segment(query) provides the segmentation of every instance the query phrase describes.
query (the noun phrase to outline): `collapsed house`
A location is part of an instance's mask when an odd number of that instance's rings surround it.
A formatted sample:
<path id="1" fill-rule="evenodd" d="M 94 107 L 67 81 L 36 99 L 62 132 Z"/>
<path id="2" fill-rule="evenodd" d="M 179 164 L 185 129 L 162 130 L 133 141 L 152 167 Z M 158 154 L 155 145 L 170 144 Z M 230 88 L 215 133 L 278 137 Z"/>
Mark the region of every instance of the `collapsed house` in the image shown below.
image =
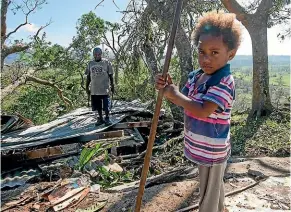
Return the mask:
<path id="1" fill-rule="evenodd" d="M 143 103 L 137 100 L 131 102 L 119 101 L 115 101 L 111 113 L 112 126 L 101 125 L 96 128 L 94 114 L 89 108 L 79 108 L 48 123 L 38 126 L 34 126 L 32 122 L 18 114 L 13 116 L 1 116 L 1 155 L 2 167 L 1 180 L 2 202 L 10 198 L 11 193 L 38 178 L 42 178 L 47 177 L 47 181 L 54 181 L 71 177 L 77 166 L 85 160 L 81 152 L 85 149 L 93 149 L 97 144 L 102 144 L 107 152 L 118 161 L 125 160 L 130 158 L 137 157 L 140 164 L 144 155 L 140 155 L 141 152 L 145 152 L 153 114 L 148 108 L 151 102 Z M 104 165 L 98 160 L 91 160 L 83 164 L 82 171 L 93 177 L 98 176 L 98 168 L 100 166 L 112 171 L 119 172 L 123 171 L 122 167 L 116 163 Z M 166 124 L 163 130 L 173 130 L 173 125 Z M 162 113 L 160 119 L 164 119 Z M 180 133 L 183 128 L 179 128 Z"/>

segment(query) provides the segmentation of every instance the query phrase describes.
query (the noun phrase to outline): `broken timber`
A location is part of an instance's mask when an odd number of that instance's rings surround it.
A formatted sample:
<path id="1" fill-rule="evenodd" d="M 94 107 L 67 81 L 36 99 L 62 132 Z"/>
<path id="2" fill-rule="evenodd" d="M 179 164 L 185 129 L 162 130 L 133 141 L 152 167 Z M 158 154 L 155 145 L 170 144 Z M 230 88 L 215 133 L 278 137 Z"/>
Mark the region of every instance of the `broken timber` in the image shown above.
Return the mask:
<path id="1" fill-rule="evenodd" d="M 189 167 L 185 166 L 186 167 L 179 167 L 167 172 L 161 174 L 156 176 L 149 177 L 147 182 L 145 186 L 147 188 L 151 187 L 155 185 L 169 183 L 180 181 L 187 179 L 192 179 L 198 176 L 198 169 L 193 167 Z M 106 189 L 106 192 L 112 193 L 117 192 L 128 192 L 134 190 L 138 188 L 139 181 L 129 183 L 110 188 Z"/>
<path id="2" fill-rule="evenodd" d="M 105 139 L 109 138 L 118 137 L 123 137 L 124 135 L 124 131 L 122 130 L 117 130 L 119 131 L 115 131 L 103 132 L 95 133 L 87 135 L 85 135 L 79 138 L 78 141 L 81 142 L 87 142 L 93 140 Z"/>
<path id="3" fill-rule="evenodd" d="M 114 129 L 120 129 L 131 128 L 146 127 L 150 127 L 151 125 L 151 121 L 142 121 L 140 122 L 128 122 L 118 123 L 111 128 Z"/>
<path id="4" fill-rule="evenodd" d="M 27 159 L 31 159 L 44 158 L 49 158 L 49 157 L 63 154 L 63 152 L 60 146 L 56 146 L 58 147 L 51 147 L 39 149 L 31 151 L 27 151 L 26 154 Z"/>

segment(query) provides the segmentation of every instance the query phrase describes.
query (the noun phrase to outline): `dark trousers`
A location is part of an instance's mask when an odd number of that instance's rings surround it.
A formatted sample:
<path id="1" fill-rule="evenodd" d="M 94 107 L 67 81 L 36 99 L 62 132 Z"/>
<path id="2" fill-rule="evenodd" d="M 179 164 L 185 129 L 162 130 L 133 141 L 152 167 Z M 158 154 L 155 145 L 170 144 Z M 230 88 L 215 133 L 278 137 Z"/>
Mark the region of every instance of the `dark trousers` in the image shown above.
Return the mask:
<path id="1" fill-rule="evenodd" d="M 109 112 L 110 103 L 110 99 L 109 95 L 91 95 L 91 103 L 92 111 L 99 111 L 97 112 L 101 111 L 101 113 L 103 108 L 103 111 L 108 112 Z"/>

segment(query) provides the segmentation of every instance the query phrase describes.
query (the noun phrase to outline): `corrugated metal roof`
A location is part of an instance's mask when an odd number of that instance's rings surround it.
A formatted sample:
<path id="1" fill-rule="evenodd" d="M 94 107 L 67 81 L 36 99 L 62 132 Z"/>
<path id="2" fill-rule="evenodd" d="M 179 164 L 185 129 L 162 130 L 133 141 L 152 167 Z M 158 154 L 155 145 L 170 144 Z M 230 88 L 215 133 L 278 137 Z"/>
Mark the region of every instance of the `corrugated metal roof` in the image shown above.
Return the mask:
<path id="1" fill-rule="evenodd" d="M 110 127 L 103 125 L 96 127 L 95 122 L 94 113 L 88 108 L 80 108 L 64 115 L 49 123 L 38 126 L 34 126 L 23 130 L 6 133 L 1 135 L 1 149 L 2 157 L 4 153 L 15 154 L 8 151 L 13 150 L 24 149 L 28 147 L 38 147 L 37 151 L 34 148 L 24 152 L 23 151 L 19 151 L 20 156 L 25 153 L 30 153 L 31 157 L 35 159 L 40 156 L 37 153 L 44 149 L 53 150 L 53 148 L 58 148 L 57 153 L 61 152 L 60 156 L 73 152 L 74 153 L 79 151 L 81 146 L 76 142 L 80 141 L 87 136 L 103 131 Z M 56 160 L 52 162 L 39 165 L 39 167 L 21 168 L 14 171 L 12 170 L 6 173 L 2 173 L 1 178 L 1 188 L 10 187 L 10 188 L 23 185 L 30 179 L 41 174 L 44 170 L 58 170 L 61 165 L 67 165 L 72 168 L 78 163 L 78 156 L 69 157 Z M 119 122 L 124 118 L 130 115 L 141 112 L 150 112 L 146 109 L 150 103 L 142 103 L 137 100 L 131 102 L 117 101 L 115 102 L 111 112 L 111 120 L 113 124 L 111 126 Z M 43 149 L 39 149 L 39 145 L 49 144 L 54 141 L 58 142 L 69 138 L 74 138 L 74 143 L 71 143 L 54 147 L 40 147 Z M 94 163 L 88 163 L 85 168 L 89 170 L 98 165 Z M 51 156 L 55 156 L 54 151 Z M 21 159 L 25 161 L 25 157 Z"/>
<path id="2" fill-rule="evenodd" d="M 94 113 L 88 108 L 80 108 L 75 110 L 70 113 L 66 114 L 49 123 L 38 126 L 31 127 L 22 131 L 14 132 L 9 133 L 1 135 L 1 151 L 20 149 L 24 148 L 37 146 L 50 143 L 59 140 L 67 139 L 71 138 L 75 138 L 86 135 L 90 135 L 99 132 L 103 131 L 110 127 L 103 125 L 96 127 L 95 124 L 96 121 L 94 117 Z M 116 124 L 126 117 L 134 112 L 141 112 L 146 111 L 149 103 L 142 103 L 137 100 L 131 101 L 133 102 L 117 101 L 115 102 L 111 112 L 111 117 L 112 125 Z"/>
<path id="3" fill-rule="evenodd" d="M 30 179 L 41 174 L 41 170 L 36 168 L 25 168 L 27 169 L 16 170 L 12 172 L 10 172 L 1 176 L 1 189 L 6 187 L 10 187 L 21 186 L 23 185 Z"/>

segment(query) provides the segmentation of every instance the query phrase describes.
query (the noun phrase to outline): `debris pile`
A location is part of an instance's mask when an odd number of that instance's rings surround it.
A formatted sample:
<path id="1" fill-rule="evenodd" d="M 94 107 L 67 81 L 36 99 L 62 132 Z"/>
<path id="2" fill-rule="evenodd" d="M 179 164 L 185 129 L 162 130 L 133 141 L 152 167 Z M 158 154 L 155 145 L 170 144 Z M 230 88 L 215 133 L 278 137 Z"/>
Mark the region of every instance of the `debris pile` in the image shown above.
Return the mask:
<path id="1" fill-rule="evenodd" d="M 80 108 L 68 114 L 64 115 L 49 123 L 38 126 L 33 126 L 32 122 L 24 118 L 20 127 L 14 116 L 12 118 L 0 117 L 6 127 L 1 136 L 1 148 L 2 172 L 1 177 L 2 211 L 16 208 L 22 205 L 27 205 L 30 210 L 43 211 L 49 208 L 55 211 L 66 210 L 73 207 L 78 211 L 92 211 L 105 206 L 106 200 L 97 203 L 84 210 L 78 209 L 78 205 L 84 198 L 90 194 L 98 195 L 101 190 L 131 182 L 139 178 L 141 171 L 151 124 L 153 113 L 147 109 L 150 103 L 144 103 L 137 100 L 131 102 L 119 101 L 114 102 L 114 106 L 111 111 L 112 125 L 108 126 L 103 125 L 96 127 L 94 113 L 87 108 Z M 150 176 L 158 175 L 167 170 L 170 166 L 183 160 L 181 148 L 168 155 L 166 150 L 170 148 L 180 148 L 182 139 L 183 123 L 174 120 L 161 113 L 153 154 L 153 158 L 150 170 Z"/>

